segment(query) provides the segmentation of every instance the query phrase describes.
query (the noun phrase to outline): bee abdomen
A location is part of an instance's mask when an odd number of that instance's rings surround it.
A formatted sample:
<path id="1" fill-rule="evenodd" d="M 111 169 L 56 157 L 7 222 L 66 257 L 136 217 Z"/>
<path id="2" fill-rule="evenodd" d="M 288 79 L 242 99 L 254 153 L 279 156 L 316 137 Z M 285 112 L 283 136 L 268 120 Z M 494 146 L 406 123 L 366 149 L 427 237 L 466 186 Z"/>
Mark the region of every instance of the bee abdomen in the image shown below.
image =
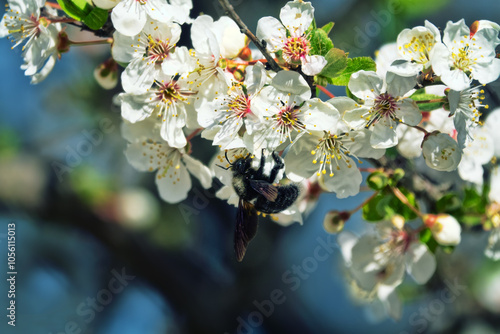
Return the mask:
<path id="1" fill-rule="evenodd" d="M 290 207 L 296 200 L 299 194 L 299 188 L 293 184 L 288 185 L 280 185 L 278 188 L 278 195 L 275 201 L 268 201 L 265 197 L 261 196 L 258 197 L 254 204 L 256 210 L 265 213 L 269 214 L 278 213 Z"/>

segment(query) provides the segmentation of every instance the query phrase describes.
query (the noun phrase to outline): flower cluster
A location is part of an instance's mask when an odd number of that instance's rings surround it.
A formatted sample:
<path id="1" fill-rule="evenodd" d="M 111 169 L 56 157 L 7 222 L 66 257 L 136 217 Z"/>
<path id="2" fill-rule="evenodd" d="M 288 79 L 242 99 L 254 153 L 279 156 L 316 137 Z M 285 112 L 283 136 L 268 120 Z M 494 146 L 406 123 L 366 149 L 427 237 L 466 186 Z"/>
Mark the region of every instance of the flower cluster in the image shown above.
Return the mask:
<path id="1" fill-rule="evenodd" d="M 112 24 L 114 30 L 96 43 L 110 43 L 112 59 L 96 75 L 118 74 L 116 63 L 122 66 L 121 83 L 123 90 L 115 98 L 124 121 L 121 133 L 128 143 L 125 154 L 130 164 L 139 171 L 156 171 L 156 184 L 160 197 L 168 203 L 178 203 L 187 198 L 194 176 L 204 188 L 211 188 L 214 176 L 223 183 L 216 196 L 238 206 L 238 196 L 232 184 L 231 164 L 239 158 L 277 152 L 283 161 L 285 174 L 276 175 L 276 182 L 300 184 L 301 191 L 296 202 L 272 218 L 283 224 L 302 221 L 302 216 L 311 210 L 321 192 L 334 192 L 339 199 L 357 195 L 363 182 L 362 172 L 371 172 L 366 183 L 375 193 L 354 211 L 331 211 L 325 220 L 326 230 L 336 233 L 343 229 L 352 212 L 362 208 L 365 220 L 380 222 L 376 230 L 358 237 L 349 232 L 341 232 L 339 239 L 349 281 L 357 295 L 371 301 L 378 300 L 393 318 L 401 315 L 395 288 L 402 282 L 405 271 L 419 284 L 427 283 L 437 266 L 432 247 L 453 247 L 459 244 L 462 231 L 460 223 L 451 213 L 422 213 L 412 192 L 398 184 L 404 174 L 387 161 L 386 149 L 409 160 L 422 158 L 417 173 L 458 171 L 461 179 L 472 184 L 476 192 L 489 188 L 487 207 L 483 211 L 485 226 L 492 230 L 486 254 L 493 259 L 500 259 L 500 172 L 495 158 L 500 156 L 499 132 L 500 108 L 486 116 L 485 86 L 500 77 L 500 60 L 496 55 L 500 26 L 490 21 L 476 21 L 469 28 L 463 20 L 448 23 L 443 32 L 430 22 L 401 32 L 396 42 L 385 46 L 374 61 L 367 57 L 351 58 L 342 50 L 336 49 L 328 36 L 333 24 L 317 28 L 312 3 L 299 0 L 289 1 L 280 11 L 279 18 L 261 17 L 254 36 L 234 13 L 215 19 L 207 15 L 191 18 L 192 0 L 96 0 L 80 13 L 49 2 L 30 0 L 9 0 L 9 8 L 2 20 L 0 36 L 9 38 L 15 46 L 23 44 L 23 68 L 36 84 L 46 77 L 61 54 L 79 42 L 70 41 L 63 29 L 64 22 L 86 27 L 90 10 L 96 18 L 89 29 L 102 33 L 104 24 Z M 197 135 L 213 144 L 215 155 L 208 166 L 196 159 L 192 139 Z M 346 86 L 346 96 L 333 96 L 325 88 L 326 83 Z M 420 227 L 409 227 L 408 220 L 419 220 Z M 181 36 L 189 36 L 189 42 L 180 46 Z M 372 168 L 360 168 L 363 162 L 373 162 Z M 318 98 L 320 90 L 329 96 L 328 100 Z M 61 10 L 71 17 L 59 16 Z"/>

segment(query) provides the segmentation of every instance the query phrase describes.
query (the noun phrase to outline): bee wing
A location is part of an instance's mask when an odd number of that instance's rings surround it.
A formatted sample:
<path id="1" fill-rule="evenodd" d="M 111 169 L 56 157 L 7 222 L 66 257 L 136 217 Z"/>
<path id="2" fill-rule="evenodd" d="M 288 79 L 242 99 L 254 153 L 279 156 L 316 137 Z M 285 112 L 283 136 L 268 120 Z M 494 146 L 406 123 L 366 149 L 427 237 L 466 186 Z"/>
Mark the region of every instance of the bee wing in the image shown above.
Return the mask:
<path id="1" fill-rule="evenodd" d="M 258 180 L 250 180 L 250 184 L 252 188 L 260 194 L 264 196 L 267 200 L 272 202 L 276 201 L 278 194 L 278 187 L 266 181 Z"/>
<path id="2" fill-rule="evenodd" d="M 253 205 L 240 199 L 237 212 L 237 219 L 235 232 L 234 239 L 234 248 L 238 262 L 241 262 L 246 252 L 246 249 L 249 243 L 254 237 L 256 235 L 258 223 L 258 218 L 257 213 Z"/>

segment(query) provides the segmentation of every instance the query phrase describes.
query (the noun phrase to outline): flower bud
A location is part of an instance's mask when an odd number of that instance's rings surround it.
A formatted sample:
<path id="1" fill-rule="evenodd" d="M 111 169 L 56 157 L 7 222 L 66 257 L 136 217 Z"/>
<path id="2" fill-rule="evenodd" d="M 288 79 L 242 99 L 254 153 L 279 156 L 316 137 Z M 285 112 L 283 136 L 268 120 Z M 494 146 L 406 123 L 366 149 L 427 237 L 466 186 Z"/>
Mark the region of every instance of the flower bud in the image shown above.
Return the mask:
<path id="1" fill-rule="evenodd" d="M 105 89 L 112 89 L 117 86 L 118 80 L 118 67 L 117 63 L 112 59 L 114 58 L 110 58 L 104 62 L 94 69 L 94 77 L 100 86 Z"/>
<path id="2" fill-rule="evenodd" d="M 425 137 L 422 146 L 422 150 L 423 156 L 427 165 L 428 166 L 439 171 L 454 171 L 458 166 L 461 159 L 461 152 L 457 142 L 447 134 L 436 131 Z"/>
<path id="3" fill-rule="evenodd" d="M 440 214 L 436 215 L 430 214 L 426 214 L 423 219 L 425 224 L 431 231 L 435 240 L 441 245 L 446 246 L 454 246 L 459 244 L 461 239 L 461 227 L 457 220 L 453 216 L 446 214 Z"/>
<path id="4" fill-rule="evenodd" d="M 328 212 L 325 216 L 323 224 L 324 228 L 328 233 L 335 234 L 341 231 L 342 231 L 346 221 L 350 218 L 350 214 L 346 211 L 342 211 L 340 212 L 336 210 L 331 210 L 333 211 Z"/>

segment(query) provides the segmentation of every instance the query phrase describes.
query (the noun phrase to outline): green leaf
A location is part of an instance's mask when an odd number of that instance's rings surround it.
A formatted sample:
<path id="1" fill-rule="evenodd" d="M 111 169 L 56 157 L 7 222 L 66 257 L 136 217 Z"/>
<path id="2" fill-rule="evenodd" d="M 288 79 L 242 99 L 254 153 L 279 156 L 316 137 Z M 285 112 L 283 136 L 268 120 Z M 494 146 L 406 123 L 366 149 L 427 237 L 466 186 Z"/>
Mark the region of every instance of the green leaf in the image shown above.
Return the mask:
<path id="1" fill-rule="evenodd" d="M 330 22 L 324 25 L 324 26 L 319 29 L 323 30 L 328 36 L 331 31 L 334 25 L 334 22 Z"/>
<path id="2" fill-rule="evenodd" d="M 355 58 L 351 58 L 347 59 L 347 65 L 343 71 L 337 76 L 331 79 L 330 82 L 331 84 L 341 86 L 347 86 L 349 82 L 351 75 L 356 72 L 361 70 L 370 71 L 376 71 L 376 66 L 374 60 L 369 57 L 359 57 Z"/>
<path id="3" fill-rule="evenodd" d="M 377 171 L 378 172 L 374 172 L 369 175 L 366 181 L 367 185 L 372 189 L 377 191 L 382 189 L 386 187 L 389 181 L 388 177 L 385 173 Z"/>
<path id="4" fill-rule="evenodd" d="M 454 213 L 458 210 L 460 210 L 462 206 L 462 202 L 460 199 L 457 195 L 458 194 L 451 193 L 447 193 L 439 199 L 436 203 L 436 208 L 437 212 L 444 213 Z"/>
<path id="5" fill-rule="evenodd" d="M 419 90 L 413 94 L 413 95 L 409 97 L 415 101 L 424 101 L 438 99 L 444 99 L 444 97 L 431 94 L 426 94 L 424 90 Z M 420 110 L 423 111 L 430 111 L 438 109 L 442 107 L 445 103 L 444 100 L 443 102 L 439 102 L 427 103 L 418 104 Z"/>
<path id="6" fill-rule="evenodd" d="M 429 249 L 434 254 L 438 246 L 438 244 L 432 235 L 431 229 L 427 228 L 420 232 L 419 238 L 422 243 L 426 244 Z"/>
<path id="7" fill-rule="evenodd" d="M 94 7 L 89 4 L 86 0 L 56 0 L 66 14 L 72 18 L 82 22 L 88 26 L 91 30 L 97 30 L 101 28 L 106 22 L 108 17 L 108 11 L 103 9 Z"/>
<path id="8" fill-rule="evenodd" d="M 332 48 L 326 53 L 325 57 L 327 64 L 319 74 L 320 77 L 324 77 L 331 78 L 337 76 L 344 71 L 347 65 L 348 60 L 347 56 L 344 51 L 336 48 Z"/>
<path id="9" fill-rule="evenodd" d="M 384 199 L 386 195 L 379 193 L 374 198 L 364 205 L 362 209 L 362 213 L 363 219 L 369 222 L 377 222 L 383 220 L 385 217 L 385 215 L 380 213 L 377 208 L 378 204 Z"/>
<path id="10" fill-rule="evenodd" d="M 333 43 L 326 32 L 321 29 L 316 29 L 311 32 L 310 43 L 311 41 L 311 54 L 315 55 L 319 55 L 326 56 L 329 51 L 333 48 Z"/>
<path id="11" fill-rule="evenodd" d="M 101 28 L 107 22 L 108 16 L 109 15 L 108 11 L 100 8 L 94 7 L 91 11 L 82 21 L 85 24 L 91 29 L 93 30 L 97 30 Z"/>

